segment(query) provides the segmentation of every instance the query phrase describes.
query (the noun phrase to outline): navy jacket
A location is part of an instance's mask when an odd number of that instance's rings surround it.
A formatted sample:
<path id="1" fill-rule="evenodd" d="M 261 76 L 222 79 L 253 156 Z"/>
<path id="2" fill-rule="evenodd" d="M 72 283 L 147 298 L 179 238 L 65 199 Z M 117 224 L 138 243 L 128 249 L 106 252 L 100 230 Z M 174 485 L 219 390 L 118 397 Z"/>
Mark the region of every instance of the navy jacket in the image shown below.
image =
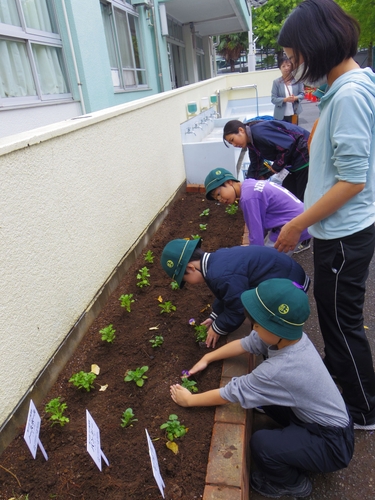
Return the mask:
<path id="1" fill-rule="evenodd" d="M 216 298 L 213 305 L 213 311 L 210 316 L 214 321 L 211 326 L 217 334 L 226 335 L 237 329 L 245 319 L 244 309 L 240 297 L 244 291 L 255 288 L 263 281 L 273 278 L 284 278 L 289 279 L 299 284 L 306 292 L 309 286 L 310 280 L 301 266 L 289 256 L 272 248 L 255 245 L 249 246 L 238 246 L 230 248 L 223 248 L 211 253 L 205 253 L 201 260 L 202 273 L 208 286 Z"/>

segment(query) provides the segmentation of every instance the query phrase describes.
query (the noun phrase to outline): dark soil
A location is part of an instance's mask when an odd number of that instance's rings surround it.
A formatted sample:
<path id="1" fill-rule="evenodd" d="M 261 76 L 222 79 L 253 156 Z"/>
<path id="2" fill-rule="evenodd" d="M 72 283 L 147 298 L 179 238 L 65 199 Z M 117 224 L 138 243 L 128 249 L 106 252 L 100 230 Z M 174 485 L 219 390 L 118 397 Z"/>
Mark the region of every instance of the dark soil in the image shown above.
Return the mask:
<path id="1" fill-rule="evenodd" d="M 105 500 L 133 500 L 160 499 L 161 495 L 153 477 L 145 433 L 147 428 L 156 449 L 161 475 L 165 483 L 165 499 L 170 500 L 179 499 L 188 500 L 202 498 L 215 408 L 181 408 L 174 404 L 169 395 L 169 384 L 179 382 L 181 371 L 189 368 L 205 353 L 195 340 L 194 329 L 188 322 L 193 317 L 198 324 L 208 317 L 213 297 L 206 285 L 186 286 L 180 290 L 173 291 L 170 286 L 171 281 L 161 267 L 159 261 L 162 249 L 169 240 L 176 238 L 187 238 L 199 233 L 203 238 L 202 249 L 209 251 L 241 244 L 244 222 L 240 211 L 235 215 L 226 214 L 224 207 L 206 201 L 204 194 L 187 194 L 178 200 L 151 242 L 128 272 L 87 334 L 38 411 L 42 419 L 40 437 L 50 459 L 46 462 L 39 449 L 34 461 L 23 438 L 24 429 L 20 429 L 20 434 L 0 457 L 0 500 L 7 500 L 12 497 L 34 500 L 56 499 Z M 110 463 L 109 467 L 104 463 L 101 473 L 86 450 L 86 408 L 100 428 L 102 449 Z M 166 436 L 159 426 L 167 421 L 170 414 L 177 414 L 180 422 L 188 428 L 188 434 L 177 440 L 180 452 L 176 455 L 166 447 Z M 65 427 L 51 426 L 43 407 L 49 400 L 59 396 L 69 405 L 65 413 L 70 421 Z M 92 392 L 77 389 L 68 381 L 71 375 L 82 370 L 89 372 L 93 363 L 101 368 Z M 218 387 L 221 373 L 221 363 L 215 363 L 196 379 L 200 392 Z M 145 365 L 149 367 L 145 384 L 140 388 L 133 382 L 124 382 L 125 372 Z M 140 289 L 136 284 L 138 270 L 145 265 L 150 269 L 150 286 Z M 98 331 L 110 324 L 117 330 L 113 345 L 102 341 Z M 120 427 L 122 412 L 131 407 L 138 421 L 131 427 Z M 119 296 L 132 292 L 135 300 L 130 313 L 120 307 Z M 160 314 L 159 297 L 164 301 L 170 301 L 178 308 L 171 314 Z M 161 347 L 152 348 L 150 341 L 155 335 L 162 335 L 165 341 Z M 153 265 L 144 262 L 144 253 L 150 249 L 156 256 Z M 210 216 L 199 216 L 205 208 L 210 208 Z M 201 231 L 198 225 L 207 223 L 207 231 Z M 103 392 L 98 389 L 106 384 L 108 388 Z"/>

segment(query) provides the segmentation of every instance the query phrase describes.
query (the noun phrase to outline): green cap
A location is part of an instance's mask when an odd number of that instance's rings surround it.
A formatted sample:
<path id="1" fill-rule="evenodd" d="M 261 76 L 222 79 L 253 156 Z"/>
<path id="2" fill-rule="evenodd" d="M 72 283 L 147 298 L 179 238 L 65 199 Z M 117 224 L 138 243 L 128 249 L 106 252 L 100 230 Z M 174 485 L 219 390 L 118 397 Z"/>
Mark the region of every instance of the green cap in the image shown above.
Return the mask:
<path id="1" fill-rule="evenodd" d="M 274 278 L 260 283 L 257 288 L 242 293 L 241 300 L 244 306 L 252 318 L 265 329 L 279 337 L 290 340 L 295 340 L 301 338 L 303 331 L 303 325 L 309 316 L 310 312 L 309 301 L 305 292 L 301 289 L 299 285 L 287 279 Z"/>
<path id="2" fill-rule="evenodd" d="M 171 241 L 164 247 L 161 258 L 161 264 L 163 268 L 170 277 L 177 282 L 180 288 L 184 285 L 183 278 L 188 263 L 196 247 L 201 245 L 201 239 L 188 240 L 182 239 L 176 239 Z"/>
<path id="3" fill-rule="evenodd" d="M 227 180 L 233 180 L 239 182 L 237 178 L 233 176 L 233 174 L 227 170 L 223 168 L 218 168 L 211 171 L 210 172 L 205 179 L 206 198 L 210 200 L 214 200 L 210 193 L 215 189 L 220 186 L 224 184 Z"/>

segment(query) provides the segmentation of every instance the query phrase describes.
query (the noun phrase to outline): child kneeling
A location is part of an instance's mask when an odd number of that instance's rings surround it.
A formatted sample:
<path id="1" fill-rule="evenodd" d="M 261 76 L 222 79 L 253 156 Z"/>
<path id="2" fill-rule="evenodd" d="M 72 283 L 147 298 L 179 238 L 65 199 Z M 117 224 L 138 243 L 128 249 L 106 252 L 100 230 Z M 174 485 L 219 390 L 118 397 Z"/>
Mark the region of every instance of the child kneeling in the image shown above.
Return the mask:
<path id="1" fill-rule="evenodd" d="M 253 489 L 265 496 L 275 498 L 285 495 L 304 497 L 311 493 L 312 485 L 305 472 L 331 472 L 346 467 L 351 460 L 354 448 L 353 424 L 341 395 L 326 368 L 320 356 L 302 328 L 310 313 L 307 295 L 289 280 L 276 278 L 264 281 L 255 289 L 244 292 L 240 297 L 253 325 L 253 331 L 245 338 L 231 342 L 215 351 L 206 354 L 188 373 L 192 375 L 206 368 L 209 363 L 248 352 L 265 356 L 265 360 L 249 374 L 241 377 L 235 377 L 225 387 L 194 395 L 179 385 L 171 385 L 171 398 L 181 406 L 208 406 L 239 402 L 244 409 L 262 407 L 266 414 L 273 418 L 283 428 L 255 431 L 250 443 L 252 456 L 259 470 L 251 473 L 251 484 Z"/>

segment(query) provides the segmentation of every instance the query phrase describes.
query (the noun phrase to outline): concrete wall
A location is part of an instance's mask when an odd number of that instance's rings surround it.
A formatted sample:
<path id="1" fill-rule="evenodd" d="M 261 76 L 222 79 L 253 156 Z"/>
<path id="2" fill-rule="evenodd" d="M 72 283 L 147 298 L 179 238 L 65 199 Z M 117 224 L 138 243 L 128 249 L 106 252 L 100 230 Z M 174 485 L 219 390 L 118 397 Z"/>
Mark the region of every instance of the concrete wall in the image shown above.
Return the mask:
<path id="1" fill-rule="evenodd" d="M 97 293 L 125 256 L 129 254 L 147 229 L 168 205 L 185 181 L 180 124 L 187 120 L 186 109 L 187 103 L 232 85 L 241 85 L 244 75 L 218 76 L 217 78 L 93 113 L 89 115 L 0 139 L 0 167 L 1 175 L 0 214 L 1 248 L 0 271 L 0 329 L 2 336 L 0 351 L 0 432 L 7 425 L 14 410 L 32 389 L 36 380 L 79 319 L 89 307 Z M 253 81 L 264 78 L 263 72 L 246 77 Z"/>

